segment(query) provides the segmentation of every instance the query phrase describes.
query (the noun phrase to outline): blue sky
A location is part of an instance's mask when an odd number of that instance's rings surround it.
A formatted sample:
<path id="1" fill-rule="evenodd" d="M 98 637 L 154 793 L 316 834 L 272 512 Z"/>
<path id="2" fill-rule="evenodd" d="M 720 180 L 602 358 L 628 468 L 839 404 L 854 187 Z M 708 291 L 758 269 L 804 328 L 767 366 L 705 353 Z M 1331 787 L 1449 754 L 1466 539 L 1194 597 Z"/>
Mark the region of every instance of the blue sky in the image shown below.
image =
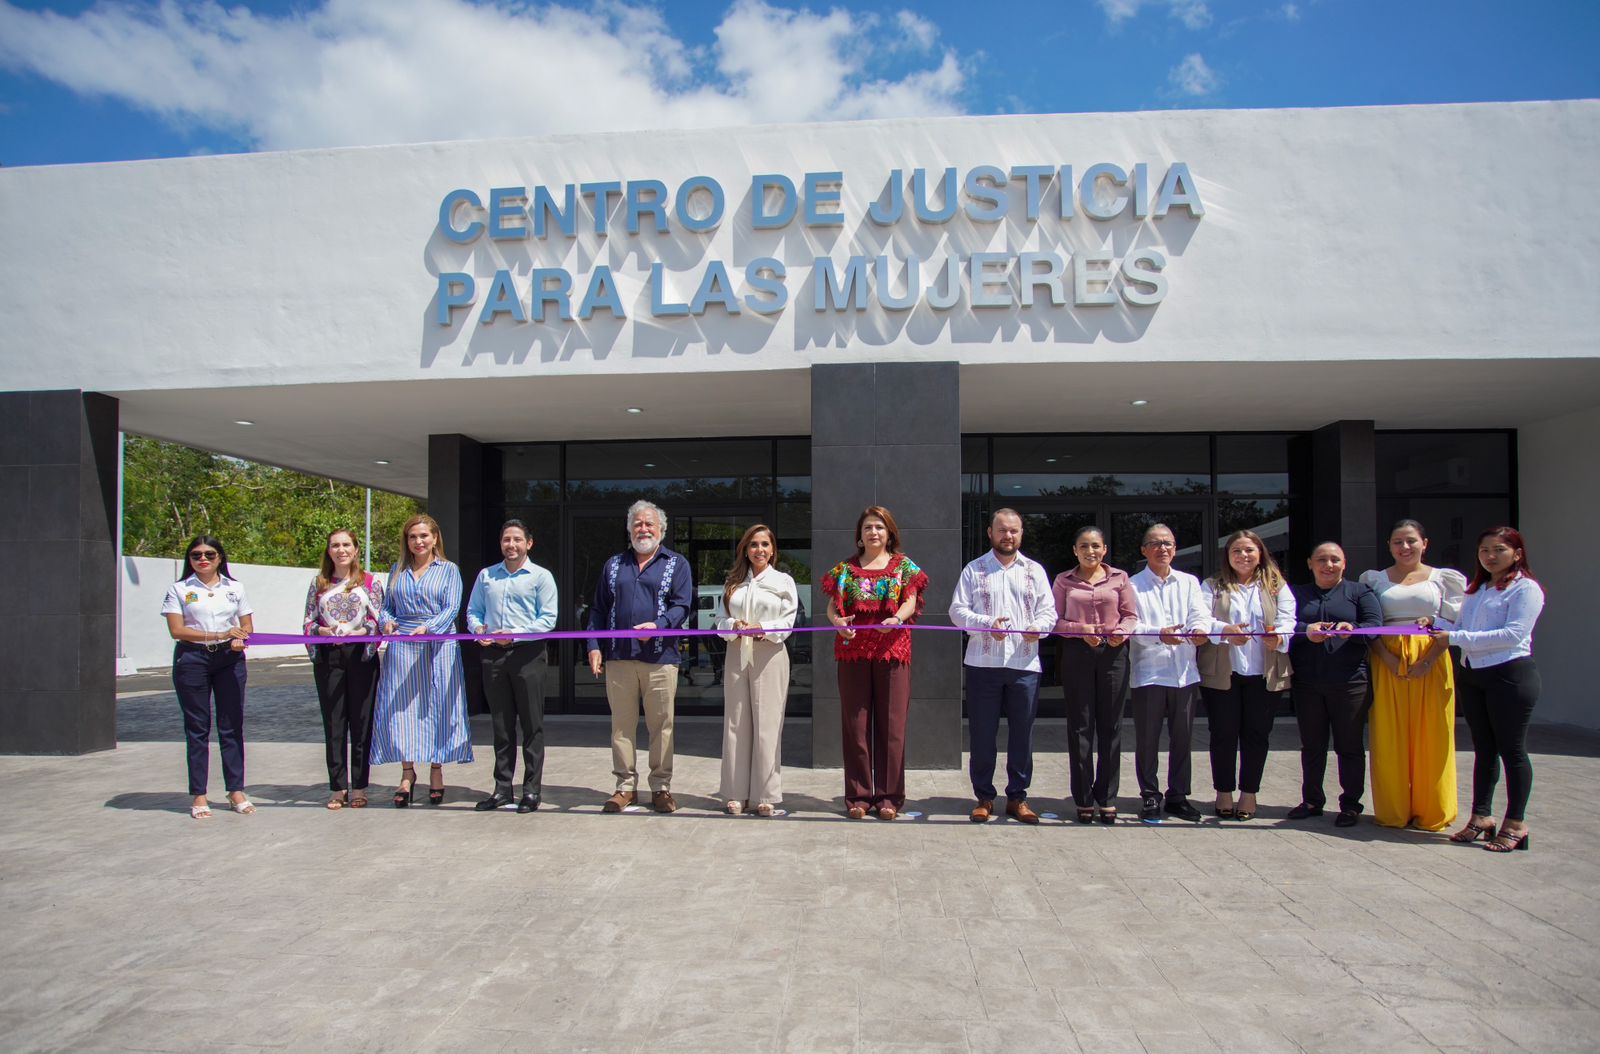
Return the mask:
<path id="1" fill-rule="evenodd" d="M 962 113 L 1129 111 L 1139 109 L 1328 106 L 1600 97 L 1600 3 L 1466 0 L 1059 0 L 1053 3 L 791 3 L 784 0 L 530 2 L 526 0 L 311 0 L 247 3 L 146 2 L 46 3 L 0 0 L 0 164 L 12 166 L 461 138 Z"/>

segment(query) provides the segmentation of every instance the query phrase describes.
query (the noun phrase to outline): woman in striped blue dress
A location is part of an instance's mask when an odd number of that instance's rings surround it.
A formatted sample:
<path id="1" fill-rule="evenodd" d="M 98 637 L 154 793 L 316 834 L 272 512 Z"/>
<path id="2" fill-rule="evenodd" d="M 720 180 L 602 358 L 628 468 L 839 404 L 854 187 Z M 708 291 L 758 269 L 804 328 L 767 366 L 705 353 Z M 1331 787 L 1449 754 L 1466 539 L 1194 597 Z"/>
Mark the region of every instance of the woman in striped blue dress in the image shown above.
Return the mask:
<path id="1" fill-rule="evenodd" d="M 442 763 L 473 761 L 461 659 L 456 642 L 390 642 L 383 660 L 378 688 L 370 764 L 403 763 L 402 778 L 392 801 L 397 808 L 408 807 L 416 781 L 415 762 L 431 763 L 429 801 L 436 806 L 444 799 Z M 425 514 L 409 518 L 402 531 L 405 558 L 393 567 L 381 614 L 386 634 L 451 633 L 462 598 L 462 579 L 458 567 L 444 558 L 442 534 L 436 521 Z"/>

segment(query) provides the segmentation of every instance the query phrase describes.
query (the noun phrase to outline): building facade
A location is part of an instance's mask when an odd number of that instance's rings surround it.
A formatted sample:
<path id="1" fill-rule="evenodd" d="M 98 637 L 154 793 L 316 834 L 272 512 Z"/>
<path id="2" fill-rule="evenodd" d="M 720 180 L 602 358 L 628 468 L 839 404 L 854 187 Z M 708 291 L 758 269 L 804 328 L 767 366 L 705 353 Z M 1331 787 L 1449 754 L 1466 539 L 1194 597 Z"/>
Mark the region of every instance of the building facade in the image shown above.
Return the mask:
<path id="1" fill-rule="evenodd" d="M 942 615 L 961 564 L 982 549 L 985 518 L 1003 504 L 1025 513 L 1025 549 L 1061 571 L 1073 529 L 1091 521 L 1106 530 L 1113 561 L 1134 570 L 1138 533 L 1158 519 L 1175 527 L 1188 568 L 1214 570 L 1219 539 L 1238 526 L 1257 529 L 1295 577 L 1316 541 L 1342 540 L 1354 571 L 1386 563 L 1386 525 L 1405 514 L 1430 527 L 1432 562 L 1470 568 L 1477 531 L 1507 521 L 1524 528 L 1550 596 L 1536 648 L 1546 676 L 1540 718 L 1595 726 L 1580 631 L 1598 573 L 1573 554 L 1594 518 L 1598 483 L 1584 444 L 1600 413 L 1600 207 L 1580 182 L 1600 161 L 1600 102 L 970 118 L 475 142 L 0 171 L 0 350 L 0 485 L 19 541 L 45 561 L 4 585 L 13 638 L 38 637 L 43 654 L 10 656 L 0 684 L 0 750 L 70 752 L 112 746 L 117 430 L 131 431 L 424 497 L 466 574 L 496 558 L 495 529 L 510 514 L 528 521 L 562 591 L 561 629 L 579 626 L 600 560 L 624 546 L 623 511 L 636 496 L 658 501 L 673 518 L 668 542 L 694 561 L 706 617 L 742 526 L 767 521 L 802 587 L 852 551 L 854 518 L 867 503 L 893 510 L 909 553 L 931 573 L 930 615 Z M 912 763 L 958 765 L 962 743 L 957 635 L 926 634 L 915 643 Z M 828 636 L 796 640 L 792 712 L 810 716 L 813 762 L 838 763 L 837 697 Z M 692 640 L 682 648 L 682 707 L 719 713 L 721 651 Z M 568 646 L 550 704 L 557 711 L 603 707 L 601 689 Z"/>

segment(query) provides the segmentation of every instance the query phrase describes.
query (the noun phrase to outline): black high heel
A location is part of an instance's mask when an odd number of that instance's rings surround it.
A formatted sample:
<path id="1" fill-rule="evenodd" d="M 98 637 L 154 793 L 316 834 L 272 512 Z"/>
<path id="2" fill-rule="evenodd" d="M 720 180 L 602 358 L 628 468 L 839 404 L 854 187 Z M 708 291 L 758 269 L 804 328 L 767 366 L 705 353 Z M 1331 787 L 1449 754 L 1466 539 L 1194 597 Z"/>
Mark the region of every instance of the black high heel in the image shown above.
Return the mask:
<path id="1" fill-rule="evenodd" d="M 1450 836 L 1450 841 L 1457 843 L 1466 844 L 1477 841 L 1481 837 L 1488 841 L 1492 841 L 1496 837 L 1497 831 L 1496 823 L 1492 822 L 1481 826 L 1473 824 L 1469 821 L 1466 827 Z"/>
<path id="2" fill-rule="evenodd" d="M 438 787 L 431 786 L 431 772 L 430 774 L 430 788 L 428 794 L 429 804 L 435 806 L 441 805 L 444 800 L 445 794 L 445 789 L 442 785 Z M 442 766 L 436 765 L 432 765 L 430 771 L 440 773 L 442 783 Z"/>
<path id="3" fill-rule="evenodd" d="M 1506 853 L 1519 850 L 1530 850 L 1530 832 L 1524 831 L 1519 837 L 1503 831 L 1485 843 L 1483 848 L 1488 851 L 1498 853 Z"/>
<path id="4" fill-rule="evenodd" d="M 411 804 L 413 792 L 416 780 L 416 773 L 414 768 L 403 766 L 401 783 L 404 788 L 397 788 L 392 800 L 395 808 L 407 808 Z M 409 785 L 405 785 L 409 779 Z"/>

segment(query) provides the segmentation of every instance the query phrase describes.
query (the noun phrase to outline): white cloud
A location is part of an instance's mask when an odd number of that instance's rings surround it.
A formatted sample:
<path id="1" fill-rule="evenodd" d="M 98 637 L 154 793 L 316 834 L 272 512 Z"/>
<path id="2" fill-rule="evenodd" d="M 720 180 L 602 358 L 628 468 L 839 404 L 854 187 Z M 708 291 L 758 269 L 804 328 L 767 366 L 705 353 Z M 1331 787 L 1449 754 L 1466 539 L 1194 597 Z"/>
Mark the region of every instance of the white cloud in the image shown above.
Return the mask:
<path id="1" fill-rule="evenodd" d="M 916 50 L 925 51 L 931 49 L 937 41 L 939 30 L 935 24 L 908 10 L 902 10 L 896 13 L 896 26 L 903 35 L 905 42 Z"/>
<path id="2" fill-rule="evenodd" d="M 1292 22 L 1298 21 L 1301 17 L 1301 12 L 1298 3 L 1288 2 L 1290 3 L 1284 3 L 1280 9 L 1281 16 L 1284 20 Z"/>
<path id="3" fill-rule="evenodd" d="M 1220 75 L 1210 68 L 1199 53 L 1191 53 L 1169 71 L 1169 83 L 1180 93 L 1191 96 L 1205 96 L 1214 93 L 1221 85 L 1222 81 Z"/>
<path id="4" fill-rule="evenodd" d="M 1178 19 L 1189 29 L 1198 30 L 1210 25 L 1212 21 L 1212 16 L 1206 3 L 1196 0 L 1171 0 L 1171 17 Z"/>
<path id="5" fill-rule="evenodd" d="M 962 113 L 963 66 L 954 49 L 937 50 L 937 27 L 906 11 L 889 23 L 868 15 L 778 8 L 762 0 L 734 0 L 715 28 L 715 45 L 698 51 L 676 37 L 656 10 L 616 0 L 573 6 L 502 0 L 332 0 L 276 18 L 203 0 L 163 0 L 157 7 L 108 0 L 74 16 L 23 10 L 0 0 L 0 68 L 37 74 L 84 95 L 112 97 L 180 124 L 225 130 L 260 148 L 277 149 L 564 133 Z M 890 79 L 874 76 L 875 57 L 909 41 L 937 63 Z"/>
<path id="6" fill-rule="evenodd" d="M 1205 0 L 1096 0 L 1113 30 L 1119 29 L 1123 23 L 1136 16 L 1143 7 L 1151 4 L 1168 9 L 1169 16 L 1180 21 L 1189 29 L 1196 30 L 1209 26 L 1214 19 Z"/>

